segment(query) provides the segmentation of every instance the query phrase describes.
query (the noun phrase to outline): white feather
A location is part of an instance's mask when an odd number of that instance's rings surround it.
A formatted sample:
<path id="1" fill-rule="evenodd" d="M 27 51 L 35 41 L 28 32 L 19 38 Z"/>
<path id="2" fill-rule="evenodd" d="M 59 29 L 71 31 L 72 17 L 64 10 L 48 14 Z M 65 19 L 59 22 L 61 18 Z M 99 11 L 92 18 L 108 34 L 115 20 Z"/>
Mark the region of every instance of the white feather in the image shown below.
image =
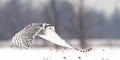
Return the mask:
<path id="1" fill-rule="evenodd" d="M 41 34 L 38 35 L 44 39 L 56 44 L 62 46 L 74 49 L 74 48 L 65 42 L 66 41 L 61 38 L 60 37 L 55 31 L 50 29 L 46 29 L 45 32 L 46 33 L 41 35 Z"/>

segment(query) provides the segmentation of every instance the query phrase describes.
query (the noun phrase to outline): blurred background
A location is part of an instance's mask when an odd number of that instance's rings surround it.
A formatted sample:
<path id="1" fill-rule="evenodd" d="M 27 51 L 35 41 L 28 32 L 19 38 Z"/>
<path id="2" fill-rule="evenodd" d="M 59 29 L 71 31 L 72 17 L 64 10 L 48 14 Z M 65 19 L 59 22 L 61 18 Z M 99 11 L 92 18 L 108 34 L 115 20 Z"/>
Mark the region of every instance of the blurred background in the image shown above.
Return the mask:
<path id="1" fill-rule="evenodd" d="M 120 45 L 120 0 L 0 0 L 0 47 L 7 46 L 8 46 L 11 39 L 14 34 L 24 28 L 24 27 L 30 23 L 35 22 L 44 22 L 49 23 L 56 26 L 56 32 L 64 39 L 73 46 L 76 47 L 80 47 L 82 48 L 98 46 L 111 47 L 115 47 Z M 34 42 L 33 45 L 33 47 L 40 47 L 55 46 L 52 43 L 45 41 L 39 37 L 37 37 Z"/>

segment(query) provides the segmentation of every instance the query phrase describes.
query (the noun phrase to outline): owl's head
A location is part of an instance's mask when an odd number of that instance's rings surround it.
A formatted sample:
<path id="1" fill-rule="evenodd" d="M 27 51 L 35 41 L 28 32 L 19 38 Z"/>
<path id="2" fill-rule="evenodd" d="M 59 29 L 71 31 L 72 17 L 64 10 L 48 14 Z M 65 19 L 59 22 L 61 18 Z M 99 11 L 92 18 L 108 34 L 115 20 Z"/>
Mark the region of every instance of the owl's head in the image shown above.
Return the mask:
<path id="1" fill-rule="evenodd" d="M 53 25 L 46 23 L 41 24 L 43 25 L 43 30 L 48 31 L 55 31 L 55 27 Z"/>
<path id="2" fill-rule="evenodd" d="M 45 32 L 51 31 L 55 31 L 55 27 L 52 25 L 47 23 L 43 23 L 39 26 L 41 27 L 39 33 L 37 34 L 42 34 L 40 35 L 45 34 Z"/>

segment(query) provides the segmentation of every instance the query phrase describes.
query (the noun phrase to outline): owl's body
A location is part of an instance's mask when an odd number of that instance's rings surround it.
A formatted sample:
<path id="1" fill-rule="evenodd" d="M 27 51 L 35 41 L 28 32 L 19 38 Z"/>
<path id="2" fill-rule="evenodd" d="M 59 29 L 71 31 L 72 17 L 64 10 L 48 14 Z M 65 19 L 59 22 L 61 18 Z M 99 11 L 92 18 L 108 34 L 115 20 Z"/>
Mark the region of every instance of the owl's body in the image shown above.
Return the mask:
<path id="1" fill-rule="evenodd" d="M 28 25 L 23 29 L 19 32 L 14 35 L 12 39 L 11 46 L 12 47 L 26 48 L 29 48 L 31 46 L 32 42 L 33 41 L 35 37 L 42 28 L 41 26 L 40 28 L 41 24 L 42 23 L 32 23 Z"/>
<path id="2" fill-rule="evenodd" d="M 46 40 L 58 45 L 63 47 L 70 48 L 76 50 L 80 50 L 73 47 L 66 43 L 66 41 L 59 37 L 59 36 L 55 31 L 54 25 L 53 27 L 52 25 L 45 23 L 32 23 L 28 25 L 20 31 L 13 36 L 11 43 L 11 47 L 24 48 L 26 49 L 30 47 L 35 37 L 38 36 Z M 86 50 L 81 50 L 81 53 L 83 51 L 84 52 L 89 51 L 92 49 L 88 49 Z"/>
<path id="3" fill-rule="evenodd" d="M 75 49 L 73 47 L 68 44 L 57 35 L 57 33 L 55 33 L 55 29 L 54 26 L 51 25 L 46 23 L 32 23 L 28 25 L 23 29 L 14 35 L 12 39 L 11 46 L 11 47 L 24 48 L 29 48 L 31 46 L 32 42 L 36 36 L 42 37 L 42 38 L 47 40 L 58 45 L 63 46 L 65 47 Z"/>

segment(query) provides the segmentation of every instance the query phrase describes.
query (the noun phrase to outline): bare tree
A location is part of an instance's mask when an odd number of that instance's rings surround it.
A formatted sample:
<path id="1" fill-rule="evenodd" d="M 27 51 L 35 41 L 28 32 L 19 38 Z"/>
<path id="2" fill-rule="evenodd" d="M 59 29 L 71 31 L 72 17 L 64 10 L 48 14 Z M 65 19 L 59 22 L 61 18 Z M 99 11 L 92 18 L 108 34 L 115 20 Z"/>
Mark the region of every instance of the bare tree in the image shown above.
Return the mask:
<path id="1" fill-rule="evenodd" d="M 54 23 L 57 34 L 58 32 L 58 15 L 56 5 L 56 0 L 52 0 L 50 1 L 51 3 L 51 7 L 53 11 L 54 17 Z"/>
<path id="2" fill-rule="evenodd" d="M 79 16 L 78 20 L 79 18 L 79 22 L 80 34 L 80 44 L 81 48 L 85 48 L 86 47 L 85 38 L 84 25 L 84 18 L 83 14 L 84 10 L 84 0 L 80 0 L 80 4 L 79 15 L 77 16 Z"/>

